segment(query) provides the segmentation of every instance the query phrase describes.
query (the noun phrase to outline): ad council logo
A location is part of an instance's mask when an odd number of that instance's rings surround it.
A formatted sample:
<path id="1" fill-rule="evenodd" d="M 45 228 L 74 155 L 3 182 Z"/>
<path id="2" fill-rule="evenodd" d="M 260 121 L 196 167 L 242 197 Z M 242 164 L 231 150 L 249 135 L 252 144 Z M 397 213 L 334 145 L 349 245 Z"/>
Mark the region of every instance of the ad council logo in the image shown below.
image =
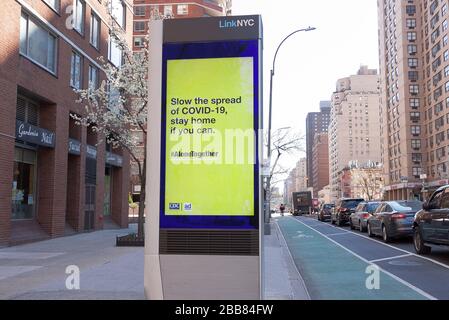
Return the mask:
<path id="1" fill-rule="evenodd" d="M 184 211 L 191 211 L 192 209 L 192 204 L 190 203 L 184 203 Z"/>

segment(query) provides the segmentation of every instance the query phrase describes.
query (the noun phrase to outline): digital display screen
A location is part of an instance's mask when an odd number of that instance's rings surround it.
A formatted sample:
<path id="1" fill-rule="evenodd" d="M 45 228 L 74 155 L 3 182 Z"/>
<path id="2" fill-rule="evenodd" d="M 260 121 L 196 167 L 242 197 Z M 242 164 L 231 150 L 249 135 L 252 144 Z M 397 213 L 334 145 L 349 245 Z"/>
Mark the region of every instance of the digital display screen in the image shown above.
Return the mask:
<path id="1" fill-rule="evenodd" d="M 163 86 L 161 174 L 161 227 L 172 228 L 258 228 L 258 160 L 257 156 L 258 104 L 258 41 L 234 41 L 223 42 L 180 44 L 165 44 L 163 54 Z"/>

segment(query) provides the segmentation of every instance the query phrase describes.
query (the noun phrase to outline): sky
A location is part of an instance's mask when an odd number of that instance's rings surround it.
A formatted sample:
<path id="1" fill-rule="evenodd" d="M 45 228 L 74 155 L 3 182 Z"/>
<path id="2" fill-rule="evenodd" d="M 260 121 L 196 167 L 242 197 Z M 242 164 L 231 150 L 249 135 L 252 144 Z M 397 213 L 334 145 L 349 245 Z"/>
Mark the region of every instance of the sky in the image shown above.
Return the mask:
<path id="1" fill-rule="evenodd" d="M 275 74 L 273 85 L 273 109 L 272 128 L 291 127 L 305 134 L 305 122 L 307 113 L 319 110 L 319 100 L 330 100 L 338 79 L 355 74 L 362 64 L 378 70 L 378 45 L 377 0 L 284 0 L 280 1 L 268 0 L 233 0 L 232 15 L 260 14 L 262 16 L 264 37 L 264 71 L 264 115 L 268 114 L 269 81 L 271 67 L 275 50 L 284 37 L 296 30 L 311 26 L 317 29 L 309 32 L 300 32 L 289 38 L 282 46 L 276 59 Z M 295 156 L 287 156 L 281 160 L 283 168 L 292 168 L 300 157 L 306 155 L 302 153 Z"/>

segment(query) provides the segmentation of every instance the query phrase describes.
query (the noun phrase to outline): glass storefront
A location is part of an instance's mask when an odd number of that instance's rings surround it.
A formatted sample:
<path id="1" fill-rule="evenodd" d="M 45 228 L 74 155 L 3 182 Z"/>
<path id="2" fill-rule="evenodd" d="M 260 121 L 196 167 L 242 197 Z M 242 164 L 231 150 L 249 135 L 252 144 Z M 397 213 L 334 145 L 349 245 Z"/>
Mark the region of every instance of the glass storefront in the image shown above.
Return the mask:
<path id="1" fill-rule="evenodd" d="M 12 212 L 11 219 L 30 219 L 34 217 L 36 196 L 36 163 L 37 155 L 35 151 L 16 147 L 15 149 L 14 170 L 13 174 L 12 197 Z"/>

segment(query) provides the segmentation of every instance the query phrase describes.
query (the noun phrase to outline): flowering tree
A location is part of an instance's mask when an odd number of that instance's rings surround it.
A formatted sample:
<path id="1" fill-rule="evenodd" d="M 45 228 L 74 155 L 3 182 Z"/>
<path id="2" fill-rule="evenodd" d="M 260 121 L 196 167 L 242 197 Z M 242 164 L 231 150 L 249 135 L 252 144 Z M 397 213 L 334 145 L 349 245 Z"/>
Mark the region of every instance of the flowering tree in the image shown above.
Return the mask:
<path id="1" fill-rule="evenodd" d="M 149 34 L 143 37 L 143 46 L 138 53 L 133 52 L 132 47 L 127 43 L 123 29 L 119 26 L 114 17 L 111 2 L 107 1 L 105 5 L 107 9 L 109 21 L 111 42 L 114 47 L 109 49 L 115 51 L 122 62 L 115 65 L 103 57 L 98 58 L 107 79 L 97 87 L 90 83 L 87 89 L 77 91 L 79 98 L 76 102 L 84 105 L 84 112 L 79 115 L 71 115 L 79 125 L 88 126 L 100 137 L 99 144 L 105 140 L 115 148 L 120 147 L 129 153 L 137 168 L 141 186 L 141 191 L 138 218 L 138 238 L 143 237 L 143 232 L 146 180 L 146 164 L 147 146 L 146 142 L 147 128 L 148 83 L 147 78 L 149 63 Z M 153 10 L 151 20 L 167 18 L 159 14 L 158 10 Z M 143 145 L 143 154 L 140 154 L 141 147 Z"/>

